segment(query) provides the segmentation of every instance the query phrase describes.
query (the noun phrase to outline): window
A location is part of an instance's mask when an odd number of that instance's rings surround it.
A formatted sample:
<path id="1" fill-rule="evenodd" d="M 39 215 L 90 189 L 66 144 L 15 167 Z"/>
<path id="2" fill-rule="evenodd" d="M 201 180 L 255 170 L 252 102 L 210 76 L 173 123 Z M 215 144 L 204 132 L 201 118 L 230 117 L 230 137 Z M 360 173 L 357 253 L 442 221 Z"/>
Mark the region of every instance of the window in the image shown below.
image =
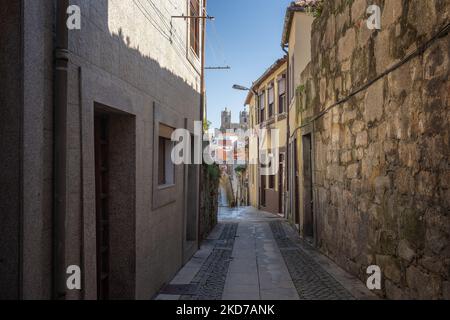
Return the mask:
<path id="1" fill-rule="evenodd" d="M 271 189 L 275 189 L 275 175 L 270 175 L 269 178 L 269 183 L 268 188 Z"/>
<path id="2" fill-rule="evenodd" d="M 286 74 L 284 74 L 279 78 L 278 83 L 278 113 L 281 114 L 285 112 L 286 108 Z"/>
<path id="3" fill-rule="evenodd" d="M 158 185 L 161 186 L 170 185 L 174 184 L 174 177 L 175 167 L 171 159 L 171 155 L 173 147 L 173 142 L 171 141 L 171 137 L 173 129 L 164 125 L 160 124 L 160 129 L 158 151 Z"/>
<path id="4" fill-rule="evenodd" d="M 200 55 L 200 19 L 198 18 L 191 18 L 190 21 L 190 46 L 197 56 L 198 58 Z M 200 1 L 202 0 L 190 0 L 190 16 L 192 17 L 196 17 L 200 16 Z"/>
<path id="5" fill-rule="evenodd" d="M 273 117 L 274 113 L 274 83 L 271 83 L 268 90 L 268 106 L 269 118 Z"/>
<path id="6" fill-rule="evenodd" d="M 260 121 L 261 123 L 265 121 L 265 95 L 264 91 L 260 93 L 259 98 L 260 116 Z"/>

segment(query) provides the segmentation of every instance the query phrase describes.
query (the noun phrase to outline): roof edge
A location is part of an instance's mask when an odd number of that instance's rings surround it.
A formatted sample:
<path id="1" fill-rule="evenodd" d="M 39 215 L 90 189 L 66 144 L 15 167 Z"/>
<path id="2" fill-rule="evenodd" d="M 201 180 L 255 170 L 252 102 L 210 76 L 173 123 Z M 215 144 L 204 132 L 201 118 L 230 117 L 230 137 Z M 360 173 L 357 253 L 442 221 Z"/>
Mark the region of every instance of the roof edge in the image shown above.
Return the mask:
<path id="1" fill-rule="evenodd" d="M 306 6 L 301 6 L 297 4 L 295 3 L 297 2 L 291 2 L 291 3 L 288 8 L 287 6 L 285 17 L 283 31 L 282 36 L 282 40 L 281 44 L 282 46 L 286 46 L 288 44 L 290 35 L 293 17 L 296 12 L 301 12 L 305 13 L 307 10 L 306 11 Z"/>
<path id="2" fill-rule="evenodd" d="M 279 68 L 285 63 L 287 62 L 287 57 L 286 55 L 276 61 L 252 84 L 251 89 L 248 94 L 246 98 L 244 106 L 245 105 L 249 105 L 250 103 L 251 97 L 253 96 L 253 92 L 252 91 L 257 87 L 264 81 L 275 71 Z"/>

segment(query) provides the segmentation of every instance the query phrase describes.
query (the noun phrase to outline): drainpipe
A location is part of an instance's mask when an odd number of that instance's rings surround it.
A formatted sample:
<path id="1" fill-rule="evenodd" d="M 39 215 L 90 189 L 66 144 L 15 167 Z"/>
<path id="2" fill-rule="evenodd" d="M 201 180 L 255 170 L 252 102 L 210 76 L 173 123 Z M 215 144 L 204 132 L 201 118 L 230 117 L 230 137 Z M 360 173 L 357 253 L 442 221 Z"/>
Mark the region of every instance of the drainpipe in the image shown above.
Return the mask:
<path id="1" fill-rule="evenodd" d="M 65 233 L 66 185 L 66 157 L 67 119 L 67 93 L 68 71 L 68 30 L 66 26 L 67 13 L 66 12 L 69 5 L 69 0 L 58 0 L 56 7 L 56 39 L 54 56 L 55 60 L 54 69 L 54 198 L 53 221 L 53 299 L 65 299 L 66 294 L 65 279 Z"/>
<path id="2" fill-rule="evenodd" d="M 201 41 L 202 45 L 201 60 L 201 74 L 200 97 L 200 118 L 202 122 L 202 129 L 201 144 L 203 145 L 204 128 L 205 106 L 205 39 L 206 23 L 206 19 L 202 19 L 202 30 Z M 201 164 L 199 167 L 199 183 L 198 208 L 199 212 L 198 216 L 197 241 L 198 249 L 200 249 L 201 243 L 201 213 L 202 185 L 202 172 L 203 167 Z M 207 0 L 203 0 L 203 6 L 202 15 L 206 14 Z"/>
<path id="3" fill-rule="evenodd" d="M 255 181 L 257 181 L 257 202 L 258 210 L 262 209 L 261 208 L 260 202 L 261 196 L 261 182 L 260 169 L 260 165 L 259 142 L 260 144 L 259 136 L 257 136 L 257 157 L 256 161 L 257 165 L 256 170 L 256 176 Z M 255 118 L 259 120 L 259 116 L 260 116 L 259 112 L 260 112 L 258 104 L 258 97 L 259 99 L 258 93 L 255 89 L 254 85 L 252 84 L 251 88 L 250 86 L 250 91 L 253 95 L 255 100 L 254 106 L 255 110 Z M 258 126 L 260 126 L 260 124 L 258 120 Z"/>
<path id="4" fill-rule="evenodd" d="M 290 144 L 289 140 L 290 136 L 290 119 L 289 100 L 290 94 L 289 90 L 290 86 L 289 84 L 290 74 L 290 62 L 289 55 L 288 46 L 282 43 L 281 48 L 287 57 L 287 61 L 286 84 L 286 90 L 287 94 L 286 101 L 287 114 L 286 143 L 286 155 L 285 159 L 286 165 L 285 164 L 286 175 L 285 180 L 289 190 L 286 194 L 285 201 L 288 196 L 290 204 L 290 195 L 291 191 L 290 180 L 290 153 Z M 287 207 L 285 202 L 285 218 L 288 218 L 288 212 Z M 289 210 L 292 208 L 289 204 Z"/>

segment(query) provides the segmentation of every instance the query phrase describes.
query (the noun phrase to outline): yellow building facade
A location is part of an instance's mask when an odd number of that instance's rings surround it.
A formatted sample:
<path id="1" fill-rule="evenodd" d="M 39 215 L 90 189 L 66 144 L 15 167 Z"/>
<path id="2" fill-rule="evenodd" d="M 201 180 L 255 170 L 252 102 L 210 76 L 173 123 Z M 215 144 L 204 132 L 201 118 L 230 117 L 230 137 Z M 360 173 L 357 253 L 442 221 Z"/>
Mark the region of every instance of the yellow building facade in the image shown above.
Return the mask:
<path id="1" fill-rule="evenodd" d="M 286 161 L 287 151 L 286 144 L 288 135 L 287 134 L 287 57 L 283 57 L 275 62 L 260 78 L 253 83 L 252 89 L 247 97 L 245 105 L 249 107 L 249 127 L 259 133 L 258 144 L 249 148 L 249 158 L 251 163 L 249 166 L 249 196 L 251 205 L 262 210 L 277 214 L 284 214 L 287 191 L 287 178 Z M 267 175 L 262 172 L 261 163 L 259 156 L 260 149 L 265 150 L 277 157 L 272 164 L 276 166 L 276 170 L 271 174 Z M 266 129 L 266 134 L 262 136 L 262 129 Z M 274 152 L 274 146 L 277 146 L 279 152 Z"/>
<path id="2" fill-rule="evenodd" d="M 308 67 L 311 60 L 311 30 L 314 17 L 307 13 L 304 7 L 294 4 L 287 8 L 282 37 L 282 45 L 288 52 L 288 116 L 289 122 L 288 135 L 289 151 L 288 186 L 289 191 L 286 206 L 287 218 L 298 227 L 300 233 L 307 238 L 314 238 L 314 218 L 312 210 L 314 201 L 313 188 L 313 155 L 312 126 L 303 126 L 299 108 L 302 88 L 305 81 L 302 77 L 303 71 Z"/>

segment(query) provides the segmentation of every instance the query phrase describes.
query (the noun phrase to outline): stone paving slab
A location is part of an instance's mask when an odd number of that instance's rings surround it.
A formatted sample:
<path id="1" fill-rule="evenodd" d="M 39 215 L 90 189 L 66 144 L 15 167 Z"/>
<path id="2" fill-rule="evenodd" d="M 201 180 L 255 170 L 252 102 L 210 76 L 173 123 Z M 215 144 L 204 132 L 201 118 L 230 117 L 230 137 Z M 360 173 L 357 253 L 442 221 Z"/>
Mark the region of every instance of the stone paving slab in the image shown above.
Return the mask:
<path id="1" fill-rule="evenodd" d="M 293 282 L 285 265 L 280 251 L 269 227 L 266 220 L 245 220 L 240 222 L 232 255 L 233 261 L 229 268 L 223 296 L 223 300 L 259 300 L 263 299 L 280 300 L 298 300 L 299 298 Z M 255 269 L 249 269 L 250 266 Z"/>

